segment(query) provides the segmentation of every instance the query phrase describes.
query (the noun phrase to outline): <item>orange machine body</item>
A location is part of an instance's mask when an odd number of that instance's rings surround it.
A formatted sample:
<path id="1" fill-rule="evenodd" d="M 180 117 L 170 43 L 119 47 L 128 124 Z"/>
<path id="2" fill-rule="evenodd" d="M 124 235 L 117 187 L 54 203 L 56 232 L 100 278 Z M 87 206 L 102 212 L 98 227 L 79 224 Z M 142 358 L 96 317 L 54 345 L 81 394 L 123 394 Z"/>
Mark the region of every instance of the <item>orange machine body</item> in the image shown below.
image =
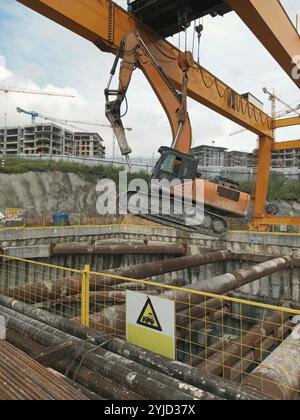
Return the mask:
<path id="1" fill-rule="evenodd" d="M 244 218 L 248 215 L 251 208 L 251 196 L 248 194 L 235 189 L 226 187 L 225 185 L 221 185 L 204 179 L 197 179 L 192 182 L 185 182 L 183 186 L 174 187 L 173 191 L 175 198 L 180 198 L 184 195 L 182 191 L 185 187 L 185 199 L 191 199 L 195 205 L 203 204 L 205 208 L 223 216 Z M 199 187 L 199 191 L 205 189 L 201 195 L 203 202 L 199 201 L 199 194 L 197 191 Z"/>

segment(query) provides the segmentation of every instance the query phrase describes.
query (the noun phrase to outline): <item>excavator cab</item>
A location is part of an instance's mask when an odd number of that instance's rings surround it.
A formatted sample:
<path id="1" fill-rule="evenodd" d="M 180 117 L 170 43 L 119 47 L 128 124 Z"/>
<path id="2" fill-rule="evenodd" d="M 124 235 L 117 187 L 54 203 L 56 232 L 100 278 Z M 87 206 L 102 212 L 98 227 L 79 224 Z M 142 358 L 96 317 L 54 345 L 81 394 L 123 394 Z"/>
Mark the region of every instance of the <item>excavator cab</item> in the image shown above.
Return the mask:
<path id="1" fill-rule="evenodd" d="M 205 203 L 198 202 L 195 194 L 196 180 L 202 177 L 198 170 L 199 161 L 192 156 L 183 153 L 173 148 L 163 146 L 159 150 L 161 156 L 152 172 L 151 183 L 152 186 L 159 183 L 159 188 L 156 198 L 159 203 L 159 210 L 158 214 L 144 215 L 145 218 L 180 229 L 219 236 L 225 232 L 227 228 L 227 222 L 219 215 L 215 214 L 205 207 Z M 168 189 L 165 197 L 165 185 L 160 183 L 163 179 L 170 182 L 175 181 L 171 189 L 171 197 Z M 161 210 L 164 208 L 164 197 L 170 198 L 170 213 L 165 213 Z M 184 198 L 183 203 L 183 190 L 187 192 L 188 196 Z M 182 209 L 182 214 L 176 211 L 177 208 Z M 187 184 L 192 188 L 185 190 Z M 189 223 L 189 221 L 191 216 L 194 222 Z"/>
<path id="2" fill-rule="evenodd" d="M 156 165 L 153 171 L 152 175 L 152 179 L 159 180 L 166 179 L 170 181 L 177 179 L 182 180 L 189 180 L 193 181 L 197 178 L 197 174 L 198 160 L 189 155 L 184 154 L 180 152 L 175 149 L 167 147 L 162 147 L 158 150 L 161 156 Z"/>

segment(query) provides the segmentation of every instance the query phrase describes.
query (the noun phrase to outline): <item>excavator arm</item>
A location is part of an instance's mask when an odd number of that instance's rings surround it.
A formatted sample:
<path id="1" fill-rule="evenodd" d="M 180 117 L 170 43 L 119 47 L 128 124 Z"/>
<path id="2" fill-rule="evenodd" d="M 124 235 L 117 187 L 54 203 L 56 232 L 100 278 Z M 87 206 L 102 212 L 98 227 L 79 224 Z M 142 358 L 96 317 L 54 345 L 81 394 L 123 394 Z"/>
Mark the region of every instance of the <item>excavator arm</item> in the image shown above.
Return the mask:
<path id="1" fill-rule="evenodd" d="M 190 53 L 181 53 L 179 56 L 178 65 L 182 71 L 182 94 L 177 91 L 170 80 L 156 60 L 138 32 L 132 32 L 125 36 L 122 41 L 112 69 L 109 84 L 105 91 L 106 103 L 106 115 L 110 122 L 113 128 L 119 144 L 122 154 L 128 158 L 131 151 L 127 141 L 124 128 L 122 123 L 121 108 L 122 104 L 126 98 L 126 94 L 131 81 L 133 72 L 137 67 L 142 70 L 165 111 L 167 115 L 172 131 L 172 143 L 171 147 L 182 153 L 187 154 L 190 152 L 192 141 L 192 131 L 187 109 L 188 75 L 188 70 L 193 64 L 193 59 Z M 119 86 L 117 90 L 110 89 L 111 82 L 116 70 L 120 57 L 122 57 L 122 62 L 120 67 L 119 82 Z"/>

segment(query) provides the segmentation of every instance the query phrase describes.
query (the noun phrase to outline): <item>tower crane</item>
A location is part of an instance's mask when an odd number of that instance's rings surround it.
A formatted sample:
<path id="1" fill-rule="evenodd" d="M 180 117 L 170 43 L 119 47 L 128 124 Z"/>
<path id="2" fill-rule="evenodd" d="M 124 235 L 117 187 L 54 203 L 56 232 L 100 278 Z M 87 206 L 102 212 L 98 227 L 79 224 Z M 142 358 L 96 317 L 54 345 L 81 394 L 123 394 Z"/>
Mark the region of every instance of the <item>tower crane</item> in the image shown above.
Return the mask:
<path id="1" fill-rule="evenodd" d="M 75 98 L 75 96 L 73 95 L 61 93 L 45 91 L 37 90 L 33 90 L 24 88 L 9 86 L 0 86 L 0 92 L 2 92 L 6 94 L 11 93 L 29 94 L 32 95 L 53 96 L 58 97 Z M 7 114 L 5 111 L 4 117 L 5 123 L 5 128 L 6 126 Z M 35 116 L 31 114 L 29 115 L 32 115 L 32 120 L 35 121 Z"/>
<path id="2" fill-rule="evenodd" d="M 279 115 L 277 115 L 276 108 L 276 102 L 279 102 L 284 105 L 287 109 L 288 113 L 297 113 L 298 116 L 300 116 L 300 110 L 299 112 L 300 107 L 300 103 L 297 108 L 293 107 L 289 104 L 280 98 L 275 92 L 275 90 L 272 91 L 274 92 L 270 92 L 265 86 L 263 89 L 263 92 L 267 95 L 269 95 L 269 100 L 271 101 L 272 107 L 272 118 L 274 119 L 278 118 Z"/>
<path id="3" fill-rule="evenodd" d="M 32 125 L 35 125 L 36 118 L 40 118 L 50 122 L 59 123 L 67 126 L 71 128 L 74 128 L 81 131 L 88 131 L 81 128 L 75 126 L 72 124 L 76 124 L 90 126 L 100 127 L 113 129 L 112 125 L 108 124 L 104 124 L 96 121 L 87 121 L 67 119 L 63 119 L 52 117 L 45 115 L 39 113 L 35 111 L 27 111 L 23 109 L 18 107 L 17 110 L 18 113 L 21 113 L 32 116 Z M 112 156 L 114 160 L 115 156 L 115 152 L 116 146 L 115 148 L 116 138 L 113 133 L 112 152 Z M 125 130 L 129 132 L 133 131 L 133 127 L 124 127 L 124 131 Z"/>
<path id="4" fill-rule="evenodd" d="M 0 92 L 9 93 L 16 93 L 27 94 L 36 95 L 53 96 L 60 97 L 75 98 L 75 96 L 73 95 L 60 93 L 43 91 L 38 90 L 34 90 L 16 87 L 6 86 L 0 86 Z"/>
<path id="5" fill-rule="evenodd" d="M 80 120 L 64 119 L 44 115 L 35 111 L 27 111 L 19 107 L 16 109 L 18 113 L 23 113 L 31 116 L 33 125 L 35 124 L 35 119 L 38 118 L 67 125 L 75 123 L 75 124 L 91 126 L 97 126 L 105 128 L 114 128 L 109 124 L 105 124 L 95 121 L 84 121 Z M 124 129 L 128 131 L 134 130 L 130 127 L 125 127 Z"/>
<path id="6" fill-rule="evenodd" d="M 35 119 L 40 115 L 37 112 L 33 111 L 27 111 L 22 109 L 18 107 L 17 109 L 16 109 L 18 113 L 23 113 L 27 115 L 30 115 L 32 118 L 32 125 L 35 125 Z"/>

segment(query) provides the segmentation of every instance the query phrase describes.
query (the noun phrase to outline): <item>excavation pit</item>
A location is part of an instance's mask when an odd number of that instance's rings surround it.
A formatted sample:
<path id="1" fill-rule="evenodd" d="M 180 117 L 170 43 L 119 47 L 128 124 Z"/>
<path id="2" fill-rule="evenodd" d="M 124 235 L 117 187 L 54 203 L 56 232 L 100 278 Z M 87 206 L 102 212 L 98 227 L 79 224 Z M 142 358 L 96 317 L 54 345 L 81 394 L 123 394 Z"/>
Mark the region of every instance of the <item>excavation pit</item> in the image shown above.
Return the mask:
<path id="1" fill-rule="evenodd" d="M 34 318 L 36 308 L 43 309 L 49 318 L 59 316 L 75 325 L 84 323 L 108 340 L 121 340 L 126 347 L 126 290 L 132 290 L 175 300 L 176 314 L 176 360 L 197 371 L 199 375 L 212 375 L 219 380 L 227 380 L 236 385 L 245 383 L 264 397 L 276 399 L 299 399 L 299 371 L 286 363 L 292 381 L 285 380 L 284 384 L 278 385 L 279 377 L 262 377 L 264 364 L 268 367 L 276 350 L 290 346 L 291 334 L 295 326 L 292 322 L 299 312 L 300 235 L 255 235 L 247 233 L 232 233 L 222 240 L 194 234 L 183 234 L 173 230 L 148 227 L 109 226 L 95 228 L 92 234 L 83 228 L 71 229 L 36 230 L 2 231 L 2 253 L 0 265 L 0 314 L 2 304 L 10 305 L 9 297 L 27 304 Z M 83 284 L 87 269 L 89 274 L 89 288 L 86 295 Z M 258 384 L 263 383 L 263 389 L 259 388 Z M 255 382 L 257 374 L 261 380 Z M 25 254 L 31 259 L 23 258 Z"/>

